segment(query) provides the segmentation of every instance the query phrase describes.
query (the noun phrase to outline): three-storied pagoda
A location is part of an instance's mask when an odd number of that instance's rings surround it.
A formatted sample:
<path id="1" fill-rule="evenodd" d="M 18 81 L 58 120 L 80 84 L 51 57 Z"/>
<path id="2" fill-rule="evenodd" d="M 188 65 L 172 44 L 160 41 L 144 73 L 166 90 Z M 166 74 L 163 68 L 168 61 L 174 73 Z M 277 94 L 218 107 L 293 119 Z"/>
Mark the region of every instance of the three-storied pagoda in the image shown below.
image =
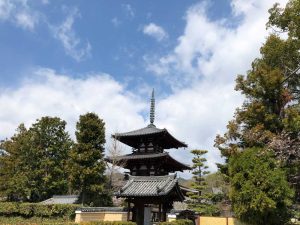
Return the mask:
<path id="1" fill-rule="evenodd" d="M 184 196 L 179 186 L 176 174 L 168 175 L 177 171 L 189 170 L 190 167 L 176 160 L 164 150 L 183 147 L 188 147 L 185 143 L 180 141 L 175 138 L 165 129 L 159 129 L 154 124 L 154 112 L 155 108 L 154 91 L 152 93 L 150 113 L 150 123 L 147 127 L 140 129 L 124 133 L 117 133 L 111 136 L 119 141 L 133 148 L 132 153 L 114 158 L 114 162 L 123 167 L 130 170 L 130 174 L 126 174 L 127 183 L 114 195 L 125 198 L 128 204 L 128 221 L 132 211 L 132 221 L 134 221 L 139 225 L 148 224 L 152 221 L 166 221 L 166 214 L 172 207 L 174 201 L 184 201 Z M 107 160 L 112 162 L 112 159 Z"/>

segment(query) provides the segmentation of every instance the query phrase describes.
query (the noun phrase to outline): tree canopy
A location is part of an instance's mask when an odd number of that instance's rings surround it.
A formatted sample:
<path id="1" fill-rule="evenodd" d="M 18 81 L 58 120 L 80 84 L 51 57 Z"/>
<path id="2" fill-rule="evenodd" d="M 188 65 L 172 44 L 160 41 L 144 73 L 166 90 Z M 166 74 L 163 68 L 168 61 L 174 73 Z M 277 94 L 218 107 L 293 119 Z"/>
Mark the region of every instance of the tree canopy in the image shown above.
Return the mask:
<path id="1" fill-rule="evenodd" d="M 300 130 L 300 78 L 299 74 L 300 62 L 300 40 L 299 25 L 300 17 L 299 12 L 300 0 L 290 0 L 285 8 L 280 8 L 277 3 L 269 10 L 270 14 L 268 27 L 274 29 L 273 33 L 269 35 L 260 50 L 261 55 L 252 62 L 251 68 L 246 75 L 238 75 L 236 82 L 236 90 L 241 92 L 245 96 L 245 100 L 242 106 L 236 110 L 233 120 L 229 121 L 227 128 L 227 132 L 223 135 L 218 135 L 215 140 L 215 146 L 219 148 L 226 161 L 225 165 L 219 165 L 222 172 L 228 175 L 228 160 L 236 154 L 248 148 L 255 147 L 259 147 L 265 150 L 272 151 L 281 162 L 280 166 L 285 167 L 288 171 L 287 175 L 290 183 L 294 185 L 297 192 L 298 200 L 300 200 L 300 148 L 299 150 L 300 142 L 299 138 Z M 288 37 L 284 38 L 278 34 L 285 33 Z"/>
<path id="2" fill-rule="evenodd" d="M 17 132 L 11 139 L 6 140 L 1 143 L 0 147 L 3 151 L 0 158 L 0 179 L 5 179 L 6 181 L 0 183 L 1 194 L 6 196 L 10 200 L 40 201 L 50 197 L 55 194 L 63 194 L 67 192 L 68 186 L 66 167 L 65 167 L 69 152 L 72 142 L 68 134 L 65 130 L 66 122 L 56 117 L 42 117 L 27 130 L 23 124 L 18 127 Z"/>
<path id="3" fill-rule="evenodd" d="M 105 136 L 105 123 L 94 113 L 88 113 L 80 116 L 76 126 L 76 138 L 77 142 L 70 152 L 69 169 L 69 178 L 71 183 L 71 187 L 75 190 L 78 190 L 80 194 L 80 202 L 86 205 L 100 206 L 111 205 L 111 197 L 109 191 L 105 189 L 107 182 L 107 178 L 104 173 L 105 171 L 104 152 Z"/>
<path id="4" fill-rule="evenodd" d="M 230 158 L 229 163 L 229 174 L 231 178 L 231 191 L 230 193 L 235 214 L 241 219 L 254 225 L 263 225 L 267 224 L 274 225 L 279 225 L 284 224 L 289 220 L 288 207 L 292 202 L 293 192 L 285 178 L 285 174 L 284 170 L 278 167 L 275 158 L 270 152 L 264 153 L 258 148 L 251 148 Z"/>
<path id="5" fill-rule="evenodd" d="M 189 207 L 202 215 L 216 215 L 220 214 L 218 209 L 215 205 L 213 201 L 213 197 L 212 193 L 205 191 L 207 187 L 207 184 L 205 180 L 205 175 L 209 174 L 208 169 L 207 171 L 208 167 L 206 164 L 207 159 L 203 156 L 208 152 L 205 150 L 199 150 L 195 149 L 190 152 L 194 155 L 193 161 L 192 159 L 193 164 L 192 167 L 193 181 L 191 187 L 197 192 L 189 192 L 188 194 L 190 199 L 189 203 Z"/>
<path id="6" fill-rule="evenodd" d="M 236 90 L 241 92 L 245 98 L 242 106 L 237 108 L 233 119 L 228 123 L 226 134 L 216 136 L 215 145 L 220 151 L 225 160 L 225 164 L 218 165 L 221 171 L 228 176 L 231 186 L 231 193 L 230 197 L 233 203 L 233 209 L 236 215 L 242 219 L 257 224 L 284 224 L 288 216 L 287 208 L 290 204 L 292 193 L 289 184 L 296 192 L 294 203 L 300 202 L 300 103 L 300 31 L 299 27 L 300 21 L 300 0 L 290 0 L 284 8 L 280 8 L 279 4 L 275 4 L 269 11 L 270 15 L 267 28 L 274 30 L 266 39 L 260 50 L 260 56 L 252 61 L 251 67 L 245 75 L 238 75 L 236 81 Z M 290 181 L 288 185 L 285 180 Z"/>

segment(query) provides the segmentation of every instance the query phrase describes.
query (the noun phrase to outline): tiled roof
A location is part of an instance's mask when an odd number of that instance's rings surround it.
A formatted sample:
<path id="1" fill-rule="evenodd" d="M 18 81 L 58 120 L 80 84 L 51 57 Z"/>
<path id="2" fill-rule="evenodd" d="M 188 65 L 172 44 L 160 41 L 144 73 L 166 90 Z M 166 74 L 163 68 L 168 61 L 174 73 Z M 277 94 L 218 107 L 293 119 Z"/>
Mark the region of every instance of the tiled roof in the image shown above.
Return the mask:
<path id="1" fill-rule="evenodd" d="M 172 165 L 176 167 L 176 169 L 183 170 L 189 170 L 191 169 L 190 166 L 180 162 L 170 156 L 168 152 L 164 152 L 162 153 L 156 153 L 140 154 L 134 153 L 121 156 L 117 156 L 113 158 L 113 159 L 109 157 L 105 159 L 109 162 L 115 161 L 116 162 L 120 161 L 120 165 L 121 163 L 122 167 L 125 167 L 126 169 L 126 165 L 129 161 L 134 160 L 144 160 L 148 159 L 165 158 L 163 159 L 167 158 L 168 162 L 167 160 L 168 165 Z"/>
<path id="2" fill-rule="evenodd" d="M 133 136 L 140 136 L 152 134 L 161 133 L 167 131 L 166 129 L 162 129 L 156 128 L 156 126 L 152 124 L 151 124 L 147 126 L 147 127 L 132 131 L 128 132 L 121 133 L 117 133 L 114 135 L 112 136 L 116 137 Z"/>
<path id="3" fill-rule="evenodd" d="M 135 154 L 130 154 L 119 156 L 114 157 L 114 160 L 117 161 L 122 161 L 120 160 L 124 161 L 137 159 L 141 159 L 158 158 L 163 157 L 169 155 L 167 152 L 162 152 L 164 153 L 159 153 L 143 154 L 139 154 L 133 153 Z M 108 157 L 107 160 L 110 161 L 111 161 L 111 158 Z"/>
<path id="4" fill-rule="evenodd" d="M 141 129 L 123 133 L 117 133 L 111 136 L 122 142 L 132 147 L 137 148 L 139 143 L 140 143 L 139 139 L 144 136 L 152 136 L 159 137 L 161 143 L 160 144 L 162 148 L 166 149 L 184 147 L 188 147 L 185 143 L 178 140 L 169 133 L 166 128 L 162 129 L 156 128 L 156 126 L 152 124 L 151 124 L 146 127 Z"/>
<path id="5" fill-rule="evenodd" d="M 39 203 L 44 204 L 74 204 L 78 201 L 78 197 L 80 196 L 77 195 L 54 195 L 53 197 L 48 199 L 41 202 Z"/>
<path id="6" fill-rule="evenodd" d="M 177 191 L 179 198 L 183 200 L 184 198 L 179 188 L 178 184 L 178 180 L 175 175 L 172 175 L 168 176 L 130 176 L 128 181 L 118 193 L 116 193 L 117 198 L 118 197 L 151 197 L 166 196 L 173 190 Z"/>

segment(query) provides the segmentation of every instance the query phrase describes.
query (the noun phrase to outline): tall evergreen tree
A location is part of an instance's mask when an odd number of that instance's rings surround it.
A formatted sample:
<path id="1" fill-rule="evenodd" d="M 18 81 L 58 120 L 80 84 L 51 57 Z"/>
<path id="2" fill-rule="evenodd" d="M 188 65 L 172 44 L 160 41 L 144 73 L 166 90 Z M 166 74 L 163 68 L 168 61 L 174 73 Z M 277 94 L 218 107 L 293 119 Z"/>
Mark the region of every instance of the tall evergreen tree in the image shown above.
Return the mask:
<path id="1" fill-rule="evenodd" d="M 85 205 L 101 206 L 110 205 L 111 203 L 111 197 L 109 193 L 105 188 L 107 184 L 107 178 L 105 174 L 104 150 L 105 138 L 105 123 L 94 113 L 89 113 L 80 116 L 76 126 L 76 136 L 77 142 L 71 151 L 69 165 L 70 174 L 69 175 L 72 189 L 80 191 L 80 202 Z"/>
<path id="2" fill-rule="evenodd" d="M 290 0 L 284 9 L 280 8 L 276 3 L 273 8 L 269 10 L 270 14 L 268 27 L 272 27 L 275 32 L 269 36 L 260 50 L 261 56 L 252 62 L 252 66 L 245 76 L 239 75 L 236 80 L 236 90 L 240 91 L 246 97 L 242 107 L 237 109 L 233 120 L 228 123 L 227 128 L 227 132 L 223 135 L 218 135 L 215 141 L 215 146 L 219 148 L 227 163 L 229 159 L 243 150 L 254 147 L 259 147 L 262 151 L 269 150 L 273 151 L 282 164 L 280 166 L 285 167 L 288 171 L 288 178 L 298 191 L 298 201 L 300 201 L 300 141 L 299 137 L 300 131 L 300 78 L 299 74 L 300 58 L 300 39 L 299 26 L 300 16 L 299 12 L 300 6 L 300 0 Z M 218 165 L 223 173 L 228 174 L 228 165 Z M 281 38 L 276 32 L 286 32 L 287 38 Z"/>
<path id="3" fill-rule="evenodd" d="M 11 138 L 2 142 L 0 148 L 2 152 L 0 159 L 0 186 L 0 190 L 2 195 L 13 201 L 19 200 L 26 201 L 41 201 L 55 194 L 66 194 L 68 185 L 66 169 L 65 165 L 72 142 L 68 134 L 65 130 L 66 122 L 56 117 L 43 117 L 35 122 L 28 130 L 21 124 L 18 129 L 16 134 Z"/>
<path id="4" fill-rule="evenodd" d="M 28 131 L 22 123 L 17 129 L 15 135 L 8 140 L 2 141 L 0 144 L 0 196 L 7 199 L 9 201 L 13 201 L 26 200 L 30 194 L 28 174 L 28 171 L 26 171 L 26 164 L 28 161 L 28 157 L 30 154 L 30 149 L 29 145 L 30 137 Z"/>
<path id="5" fill-rule="evenodd" d="M 66 122 L 57 117 L 42 117 L 29 129 L 31 138 L 30 142 L 32 147 L 31 154 L 32 162 L 28 164 L 28 170 L 31 171 L 29 176 L 31 181 L 30 185 L 32 191 L 30 199 L 32 201 L 39 201 L 51 197 L 56 194 L 66 194 L 68 189 L 68 184 L 66 168 L 66 163 L 68 159 L 69 152 L 73 143 L 65 129 Z"/>
<path id="6" fill-rule="evenodd" d="M 208 152 L 205 150 L 193 150 L 190 152 L 194 155 L 192 168 L 193 179 L 192 188 L 197 191 L 195 192 L 189 192 L 188 194 L 191 199 L 189 202 L 189 208 L 190 208 L 201 214 L 199 215 L 215 215 L 219 213 L 219 211 L 217 207 L 213 204 L 212 197 L 213 197 L 211 193 L 207 192 L 205 194 L 204 190 L 207 188 L 207 184 L 205 181 L 205 175 L 209 174 L 208 167 L 206 164 L 207 159 L 203 156 Z"/>

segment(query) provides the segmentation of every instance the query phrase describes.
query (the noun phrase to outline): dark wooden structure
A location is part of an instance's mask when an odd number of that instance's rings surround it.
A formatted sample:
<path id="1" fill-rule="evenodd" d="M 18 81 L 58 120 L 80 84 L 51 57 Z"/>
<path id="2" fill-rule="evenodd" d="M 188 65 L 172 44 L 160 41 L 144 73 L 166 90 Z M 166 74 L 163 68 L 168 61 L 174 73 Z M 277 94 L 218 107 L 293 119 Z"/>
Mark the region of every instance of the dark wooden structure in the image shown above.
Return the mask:
<path id="1" fill-rule="evenodd" d="M 147 127 L 140 129 L 124 133 L 117 133 L 112 136 L 119 141 L 132 147 L 132 153 L 126 155 L 115 157 L 114 160 L 108 158 L 108 161 L 113 161 L 125 168 L 131 171 L 126 176 L 127 182 L 116 194 L 116 196 L 126 198 L 128 205 L 128 221 L 131 210 L 132 214 L 132 221 L 134 221 L 139 225 L 150 224 L 150 220 L 155 221 L 166 221 L 166 213 L 171 210 L 174 201 L 184 201 L 184 196 L 176 178 L 176 174 L 168 175 L 177 171 L 189 170 L 190 167 L 176 160 L 172 157 L 164 150 L 184 147 L 188 147 L 185 143 L 180 141 L 175 138 L 165 129 L 159 129 L 154 124 L 154 90 L 152 93 L 150 113 L 150 123 Z M 151 218 L 149 218 L 149 208 L 151 211 Z"/>

